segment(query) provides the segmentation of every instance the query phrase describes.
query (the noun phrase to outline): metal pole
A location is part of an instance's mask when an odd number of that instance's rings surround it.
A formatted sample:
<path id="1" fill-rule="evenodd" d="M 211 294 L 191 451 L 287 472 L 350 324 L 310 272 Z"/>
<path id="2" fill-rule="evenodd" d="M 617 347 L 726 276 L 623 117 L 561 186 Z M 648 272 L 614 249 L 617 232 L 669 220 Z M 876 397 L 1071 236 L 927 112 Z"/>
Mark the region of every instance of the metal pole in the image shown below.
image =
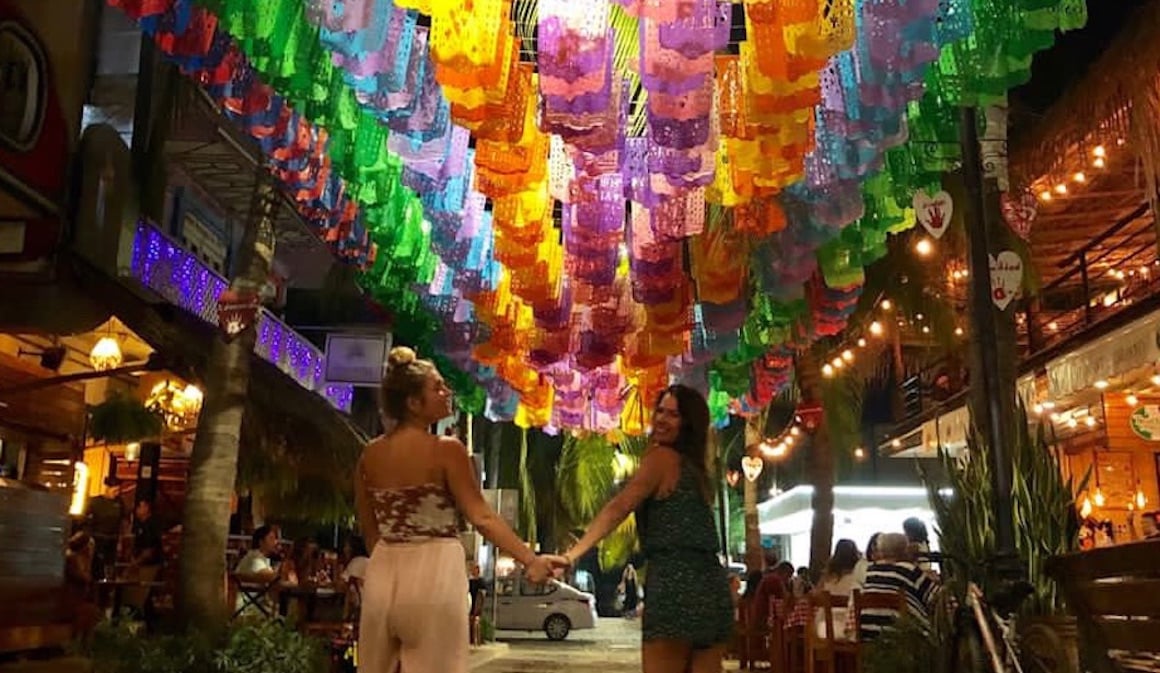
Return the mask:
<path id="1" fill-rule="evenodd" d="M 996 532 L 997 556 L 1007 558 L 1016 554 L 1013 520 L 1012 481 L 1010 455 L 1002 407 L 1006 396 L 1013 396 L 1014 392 L 1002 390 L 999 378 L 998 327 L 992 297 L 988 234 L 988 212 L 980 150 L 977 113 L 974 107 L 962 107 L 960 119 L 960 137 L 963 162 L 962 171 L 967 198 L 964 221 L 967 232 L 971 289 L 970 314 L 975 337 L 971 340 L 979 355 L 980 363 L 979 379 L 971 384 L 980 386 L 985 404 L 974 412 L 986 417 L 974 419 L 985 431 L 990 450 Z"/>

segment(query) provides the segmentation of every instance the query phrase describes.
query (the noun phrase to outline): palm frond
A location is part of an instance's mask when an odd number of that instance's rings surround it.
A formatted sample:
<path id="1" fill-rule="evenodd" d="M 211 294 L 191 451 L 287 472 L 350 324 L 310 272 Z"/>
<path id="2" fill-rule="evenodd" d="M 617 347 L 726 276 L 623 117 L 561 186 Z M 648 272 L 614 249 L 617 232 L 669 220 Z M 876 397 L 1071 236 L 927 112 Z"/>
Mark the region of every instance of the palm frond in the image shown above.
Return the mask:
<path id="1" fill-rule="evenodd" d="M 626 564 L 639 549 L 639 542 L 636 525 L 635 516 L 630 514 L 617 528 L 603 540 L 599 546 L 599 564 L 602 571 L 606 571 Z"/>
<path id="2" fill-rule="evenodd" d="M 596 516 L 607 500 L 615 485 L 615 466 L 617 448 L 602 436 L 592 434 L 579 437 L 571 436 L 565 439 L 560 459 L 556 466 L 556 485 L 560 504 L 571 520 L 583 526 Z"/>

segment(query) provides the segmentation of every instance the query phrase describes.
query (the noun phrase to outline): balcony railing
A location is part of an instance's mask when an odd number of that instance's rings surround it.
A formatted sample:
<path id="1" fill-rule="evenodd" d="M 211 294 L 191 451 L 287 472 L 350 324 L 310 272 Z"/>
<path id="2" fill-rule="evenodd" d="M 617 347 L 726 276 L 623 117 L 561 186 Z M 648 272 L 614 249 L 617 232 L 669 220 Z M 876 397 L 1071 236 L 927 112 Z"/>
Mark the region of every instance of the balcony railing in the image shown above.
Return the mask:
<path id="1" fill-rule="evenodd" d="M 169 302 L 217 326 L 217 299 L 228 286 L 228 282 L 209 268 L 194 255 L 172 240 L 151 224 L 143 220 L 138 223 L 134 236 L 130 272 L 132 277 Z M 322 396 L 335 408 L 345 412 L 350 410 L 354 387 L 348 384 L 330 384 L 325 381 L 325 354 L 313 344 L 264 308 L 259 311 L 257 328 L 258 336 L 255 352 L 305 388 Z"/>

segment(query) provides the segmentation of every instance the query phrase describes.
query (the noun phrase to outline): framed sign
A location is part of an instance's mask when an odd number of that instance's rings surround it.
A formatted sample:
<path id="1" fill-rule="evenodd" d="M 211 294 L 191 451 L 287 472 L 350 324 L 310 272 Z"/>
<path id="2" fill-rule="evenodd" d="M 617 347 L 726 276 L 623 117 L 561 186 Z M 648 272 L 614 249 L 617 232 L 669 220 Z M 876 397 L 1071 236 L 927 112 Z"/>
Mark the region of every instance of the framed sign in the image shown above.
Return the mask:
<path id="1" fill-rule="evenodd" d="M 379 334 L 328 334 L 326 343 L 325 364 L 325 378 L 328 383 L 340 383 L 363 387 L 376 387 L 381 384 L 385 363 L 393 340 L 390 332 Z"/>

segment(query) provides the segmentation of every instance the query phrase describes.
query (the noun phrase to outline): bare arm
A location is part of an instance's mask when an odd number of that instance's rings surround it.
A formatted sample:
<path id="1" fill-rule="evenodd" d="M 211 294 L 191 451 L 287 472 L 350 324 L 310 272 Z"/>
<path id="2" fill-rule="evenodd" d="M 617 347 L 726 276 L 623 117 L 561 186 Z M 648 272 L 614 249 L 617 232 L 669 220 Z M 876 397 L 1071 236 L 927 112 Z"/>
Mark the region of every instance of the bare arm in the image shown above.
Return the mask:
<path id="1" fill-rule="evenodd" d="M 367 491 L 363 458 L 360 459 L 356 467 L 354 489 L 356 510 L 359 526 L 363 534 L 368 550 L 372 550 L 376 546 L 379 539 L 379 533 L 377 524 Z"/>
<path id="2" fill-rule="evenodd" d="M 659 450 L 655 450 L 646 454 L 639 469 L 622 491 L 609 502 L 592 521 L 582 538 L 563 556 L 573 566 L 577 560 L 614 530 L 646 499 L 658 490 L 671 457 L 666 455 Z"/>
<path id="3" fill-rule="evenodd" d="M 480 489 L 474 467 L 462 443 L 456 439 L 444 437 L 439 440 L 440 459 L 445 469 L 447 485 L 461 512 L 486 538 L 523 565 L 530 566 L 536 559 L 536 555 L 486 502 Z"/>

